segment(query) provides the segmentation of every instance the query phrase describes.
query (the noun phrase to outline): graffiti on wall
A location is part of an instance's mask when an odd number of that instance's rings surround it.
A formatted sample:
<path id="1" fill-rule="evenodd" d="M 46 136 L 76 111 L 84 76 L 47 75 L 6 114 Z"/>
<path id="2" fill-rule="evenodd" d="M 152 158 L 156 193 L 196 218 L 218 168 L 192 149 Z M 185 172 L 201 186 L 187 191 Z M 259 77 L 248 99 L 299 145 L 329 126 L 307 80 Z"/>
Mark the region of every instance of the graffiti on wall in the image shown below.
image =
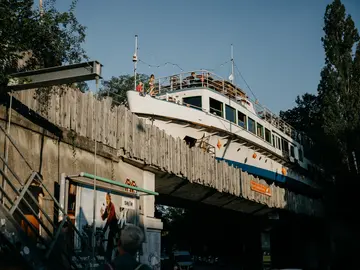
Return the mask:
<path id="1" fill-rule="evenodd" d="M 125 184 L 130 186 L 137 187 L 137 185 L 135 181 L 134 180 L 130 180 L 128 177 L 125 182 Z M 129 188 L 125 188 L 125 191 L 128 192 L 135 193 L 135 190 Z"/>

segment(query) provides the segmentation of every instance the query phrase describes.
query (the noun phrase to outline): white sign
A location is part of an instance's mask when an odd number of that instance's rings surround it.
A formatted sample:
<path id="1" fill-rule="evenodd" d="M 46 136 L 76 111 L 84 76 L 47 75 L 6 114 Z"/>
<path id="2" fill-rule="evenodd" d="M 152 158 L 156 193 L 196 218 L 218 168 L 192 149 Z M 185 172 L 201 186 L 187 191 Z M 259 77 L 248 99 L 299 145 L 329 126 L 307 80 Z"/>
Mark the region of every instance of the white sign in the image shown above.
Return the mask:
<path id="1" fill-rule="evenodd" d="M 134 198 L 130 198 L 122 197 L 122 201 L 121 205 L 122 207 L 127 209 L 131 209 L 135 210 L 136 209 L 135 204 L 135 200 Z"/>

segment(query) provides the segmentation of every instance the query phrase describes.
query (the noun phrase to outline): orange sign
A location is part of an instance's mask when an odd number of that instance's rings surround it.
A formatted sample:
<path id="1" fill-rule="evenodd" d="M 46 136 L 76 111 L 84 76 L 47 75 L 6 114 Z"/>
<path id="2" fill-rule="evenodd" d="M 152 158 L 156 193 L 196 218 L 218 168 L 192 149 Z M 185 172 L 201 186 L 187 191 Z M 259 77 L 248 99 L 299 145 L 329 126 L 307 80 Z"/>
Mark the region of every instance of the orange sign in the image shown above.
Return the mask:
<path id="1" fill-rule="evenodd" d="M 218 149 L 220 149 L 222 145 L 219 139 L 217 145 Z"/>
<path id="2" fill-rule="evenodd" d="M 135 181 L 131 181 L 131 180 L 127 178 L 125 182 L 125 184 L 130 186 L 137 187 L 136 183 Z M 125 191 L 130 192 L 135 192 L 135 190 L 127 188 L 125 188 Z"/>
<path id="3" fill-rule="evenodd" d="M 268 196 L 272 196 L 271 194 L 271 190 L 269 186 L 261 184 L 251 180 L 250 182 L 251 188 L 251 190 L 261 193 Z"/>

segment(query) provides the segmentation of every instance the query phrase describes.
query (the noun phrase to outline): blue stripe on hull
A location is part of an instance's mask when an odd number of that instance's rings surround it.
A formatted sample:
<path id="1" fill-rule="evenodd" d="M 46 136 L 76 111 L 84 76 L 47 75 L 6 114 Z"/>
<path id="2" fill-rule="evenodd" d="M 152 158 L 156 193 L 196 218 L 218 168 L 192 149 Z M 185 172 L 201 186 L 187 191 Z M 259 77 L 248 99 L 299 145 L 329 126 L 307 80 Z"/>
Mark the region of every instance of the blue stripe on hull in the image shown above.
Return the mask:
<path id="1" fill-rule="evenodd" d="M 216 157 L 217 160 L 223 160 L 229 164 L 237 168 L 240 168 L 245 171 L 249 173 L 260 177 L 266 179 L 279 182 L 284 183 L 295 180 L 281 174 L 264 169 L 257 167 L 238 162 L 221 158 Z"/>

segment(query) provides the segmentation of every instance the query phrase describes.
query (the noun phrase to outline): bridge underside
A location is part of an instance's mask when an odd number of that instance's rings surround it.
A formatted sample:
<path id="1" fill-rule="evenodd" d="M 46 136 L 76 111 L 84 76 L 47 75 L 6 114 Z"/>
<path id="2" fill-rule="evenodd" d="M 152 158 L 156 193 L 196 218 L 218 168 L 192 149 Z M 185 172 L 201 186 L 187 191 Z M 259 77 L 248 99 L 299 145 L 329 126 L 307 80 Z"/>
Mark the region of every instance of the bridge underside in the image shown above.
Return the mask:
<path id="1" fill-rule="evenodd" d="M 261 204 L 255 203 L 245 199 L 230 195 L 225 193 L 221 193 L 214 189 L 203 186 L 195 183 L 191 183 L 186 180 L 180 179 L 176 177 L 166 175 L 161 177 L 157 177 L 155 186 L 160 195 L 159 202 L 163 201 L 166 204 L 174 204 L 187 205 L 186 201 L 188 201 L 190 205 L 195 203 L 199 204 L 201 203 L 226 209 L 238 211 L 250 214 L 262 215 L 270 212 L 274 210 Z"/>
<path id="2" fill-rule="evenodd" d="M 194 206 L 194 204 L 203 204 L 220 208 L 237 211 L 258 216 L 265 215 L 271 212 L 279 210 L 279 209 L 270 208 L 265 205 L 225 193 L 218 192 L 217 190 L 197 183 L 192 183 L 187 180 L 165 172 L 161 172 L 149 166 L 141 165 L 135 161 L 124 159 L 129 163 L 145 170 L 152 171 L 155 175 L 155 191 L 160 194 L 156 199 L 156 203 L 177 207 L 181 207 L 185 208 Z"/>

